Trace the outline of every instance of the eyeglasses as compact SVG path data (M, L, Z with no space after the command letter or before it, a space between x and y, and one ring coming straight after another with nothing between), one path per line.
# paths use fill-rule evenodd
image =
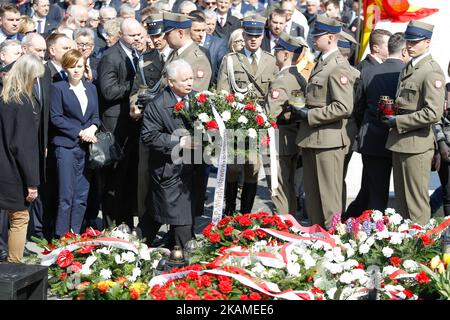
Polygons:
M205 6L212 6L216 5L216 4L215 0L214 2L204 2Z
M244 43L244 40L238 39L239 40L235 40L232 42L237 44L240 43Z
M33 30L31 30L24 33L26 35L33 33L36 33L38 31L35 29Z
M77 43L77 46L82 48L86 47L84 48L89 48L93 46L93 44L91 43Z

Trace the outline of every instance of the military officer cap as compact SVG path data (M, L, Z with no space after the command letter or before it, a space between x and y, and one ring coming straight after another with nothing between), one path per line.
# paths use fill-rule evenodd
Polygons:
M341 23L334 19L323 16L317 16L316 20L314 24L314 28L311 32L312 36L321 36L329 33L333 34L337 34L341 32L342 31L342 27Z
M302 52L303 48L303 47L307 47L307 45L304 40L300 37L295 37L291 36L284 32L282 32L278 39L276 46L275 45L274 50L286 50L291 52L300 53Z
M431 39L433 31L434 26L420 21L415 20L411 20L413 21L410 21L406 29L405 34L405 40L408 41L418 41L426 39Z
M249 16L244 18L242 22L242 26L244 30L244 32L250 35L254 35L259 36L263 34L265 26L266 20L265 18L258 15L251 15Z
M192 24L192 21L185 16L186 15L172 13L170 12L164 12L163 15L163 23L164 27L163 31L164 33L169 32L175 29L184 29L191 28Z
M160 13L156 14L150 14L148 18L145 21L147 25L147 30L149 35L157 35L162 33L164 28L163 21L163 15Z
M351 48L353 44L356 44L356 41L353 36L349 34L346 32L342 31L340 34L340 38L338 41L338 47L342 48L349 49Z

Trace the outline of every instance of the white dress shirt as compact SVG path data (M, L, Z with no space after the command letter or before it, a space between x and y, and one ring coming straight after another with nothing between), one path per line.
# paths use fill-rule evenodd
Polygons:
M80 104L83 116L85 115L88 103L88 99L85 90L86 90L81 80L76 86L73 85L69 83L70 87L70 90L73 90Z

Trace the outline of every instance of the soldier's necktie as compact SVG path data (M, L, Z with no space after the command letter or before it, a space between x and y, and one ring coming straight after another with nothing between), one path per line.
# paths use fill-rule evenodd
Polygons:
M160 56L162 62L165 63L166 59L165 54L163 53L161 53Z
M251 60L251 65L253 72L253 74L256 74L258 69L257 61L256 56L256 54L254 53L251 54L252 62Z
M134 68L136 73L138 72L139 68L139 58L135 50L132 50L132 55Z

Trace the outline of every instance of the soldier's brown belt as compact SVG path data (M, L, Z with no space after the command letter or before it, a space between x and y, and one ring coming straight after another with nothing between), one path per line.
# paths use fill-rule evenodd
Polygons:
M401 115L410 114L416 112L416 110L412 110L397 108L393 109L395 110L395 114L397 115Z

